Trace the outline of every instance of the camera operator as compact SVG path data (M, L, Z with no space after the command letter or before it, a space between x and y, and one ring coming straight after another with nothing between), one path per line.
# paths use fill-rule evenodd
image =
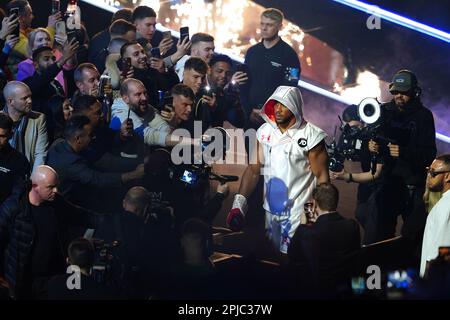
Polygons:
M358 105L351 105L344 110L343 115L343 125L342 133L335 151L330 160L330 178L333 180L343 180L349 183L352 182L358 183L357 204L355 215L361 225L365 231L363 240L363 244L368 244L380 241L377 229L376 221L372 221L372 218L376 217L377 204L376 203L376 190L380 188L377 183L381 173L383 165L382 160L379 156L373 161L369 148L374 146L375 142L369 141L363 130L367 128L358 115ZM356 160L360 162L362 172L357 173L349 172L343 168L345 155L350 153L354 156ZM354 149L357 143L361 143L361 147L358 151Z
M156 207L152 202L151 195L145 188L139 186L130 188L123 199L123 208L121 212L109 215L105 218L95 233L95 237L103 240L107 243L119 241L119 245L113 253L117 262L111 266L115 283L119 284L123 295L129 298L141 298L148 297L151 292L163 285L167 275L168 268L174 259L176 251L175 239L173 209L163 206Z
M383 172L383 190L380 205L379 219L380 227L384 234L384 239L394 236L398 213L402 215L404 222L401 233L404 238L412 241L411 245L420 244L427 216L423 198L426 175L426 169L435 158L436 152L435 129L433 116L430 110L423 106L420 98L421 92L416 75L409 70L399 70L394 76L389 88L393 98L390 102L382 106L382 122L381 135L394 142L388 144L385 148L387 155ZM374 143L374 151L383 154L383 148L379 143Z
M245 121L245 114L242 108L239 96L239 86L245 84L248 78L245 72L238 71L231 75L232 64L232 60L226 55L219 54L212 57L209 63L210 71L207 77L207 81L216 96L217 102L216 108L211 109L212 127L223 126L223 122L226 120L234 126L238 128L243 128Z
M79 238L74 240L69 244L67 261L69 265L80 271L80 276L79 280L80 288L69 289L68 284L70 281L71 274L68 274L56 276L49 280L48 287L48 300L107 300L117 298L117 293L109 287L102 283L97 282L92 276L91 271L95 261L95 248L89 240L83 238Z

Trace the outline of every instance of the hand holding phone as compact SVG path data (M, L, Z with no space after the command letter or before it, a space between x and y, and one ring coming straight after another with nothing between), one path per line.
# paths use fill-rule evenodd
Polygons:
M3 19L0 32L0 37L1 39L5 39L10 35L15 38L18 35L14 34L15 30L19 24L18 19L16 16L12 15Z
M236 72L242 72L246 73L247 67L245 64L238 64L236 67Z
M164 31L163 34L162 38L165 39L170 39L172 38L171 31Z
M160 114L163 119L171 126L175 127L177 125L175 119L175 114L171 106L167 105L161 110Z
M15 7L10 9L10 22L12 17L17 18L19 18L19 8L17 7ZM21 36L20 35L20 26L18 22L16 26L13 30L12 34L17 37Z
M60 12L60 0L52 0L52 7L51 14L53 15L59 12Z
M55 28L56 30L56 35L58 35L62 37L67 37L66 26L65 22L63 21L58 21L56 24Z
M128 118L122 123L120 133L122 138L126 139L127 138L133 136L134 129L134 125L132 119Z
M129 57L125 58L123 58L121 62L121 75L126 78L131 68L131 58Z
M189 27L181 27L180 30L180 36L181 44L185 38L187 38L189 42Z
M55 41L59 44L63 46L68 40L66 29L66 25L64 21L58 21L57 23L56 21L55 30L56 30L55 35Z
M153 49L152 47L150 51L151 57L159 59L161 58L161 52L159 47L154 47Z

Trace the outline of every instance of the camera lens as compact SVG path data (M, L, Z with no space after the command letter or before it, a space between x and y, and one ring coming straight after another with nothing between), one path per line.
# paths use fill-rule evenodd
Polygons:
M373 105L369 104L368 104L364 107L363 111L364 109L364 114L368 117L370 117L374 115L375 113L375 107Z

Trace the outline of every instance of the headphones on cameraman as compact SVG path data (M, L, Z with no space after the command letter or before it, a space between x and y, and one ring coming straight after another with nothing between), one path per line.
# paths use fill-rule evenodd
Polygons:
M418 85L418 80L416 75L411 71L406 69L402 69L395 74L394 77L394 79L396 75L403 74L408 74L411 78L411 86L412 97L416 99L419 98L422 92L422 90ZM389 85L389 90L390 92L394 84L392 81Z

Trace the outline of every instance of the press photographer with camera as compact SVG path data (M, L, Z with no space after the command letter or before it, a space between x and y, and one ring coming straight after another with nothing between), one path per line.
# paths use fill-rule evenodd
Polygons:
M79 278L75 278L75 281L71 281L68 277L72 277L76 274L73 273L55 276L49 280L48 287L48 300L109 300L118 298L117 292L112 288L107 286L103 283L97 282L93 277L91 270L95 262L95 249L90 240L83 238L79 238L73 240L68 247L68 255L67 262L74 272L80 271ZM68 288L68 283L75 285L78 280L80 288L75 287L71 289Z
M95 238L100 239L105 243L112 243L117 240L119 244L113 251L114 258L111 262L107 281L114 283L120 288L122 296L127 299L141 299L146 298L161 287L167 279L167 273L169 266L172 262L176 253L176 242L174 230L174 222L173 209L165 204L152 203L152 195L144 187L138 186L129 189L123 199L121 211L106 215L94 234Z
M386 154L383 171L382 188L379 204L379 213L378 220L381 240L389 238L395 235L398 214L401 214L404 222L401 232L403 238L409 240L414 248L420 244L427 216L423 198L425 188L426 170L436 156L436 144L434 118L432 112L421 103L421 92L416 75L408 70L400 70L394 76L389 88L393 98L390 102L381 106L382 127L380 131L382 136L391 141L383 147L379 140L375 142L373 151L379 154Z
M343 180L349 183L353 182L358 183L357 204L355 215L361 225L365 231L363 240L363 244L369 244L378 241L376 226L375 222L371 220L377 210L376 197L376 190L379 189L379 180L383 166L383 159L379 156L375 156L369 151L374 148L375 142L370 140L371 136L369 126L360 119L359 112L360 106L354 105L350 105L344 111L342 115L341 135L337 143L334 141L329 151L330 156L329 169L330 178L333 180ZM361 172L350 172L344 169L344 161L349 160L360 162Z

